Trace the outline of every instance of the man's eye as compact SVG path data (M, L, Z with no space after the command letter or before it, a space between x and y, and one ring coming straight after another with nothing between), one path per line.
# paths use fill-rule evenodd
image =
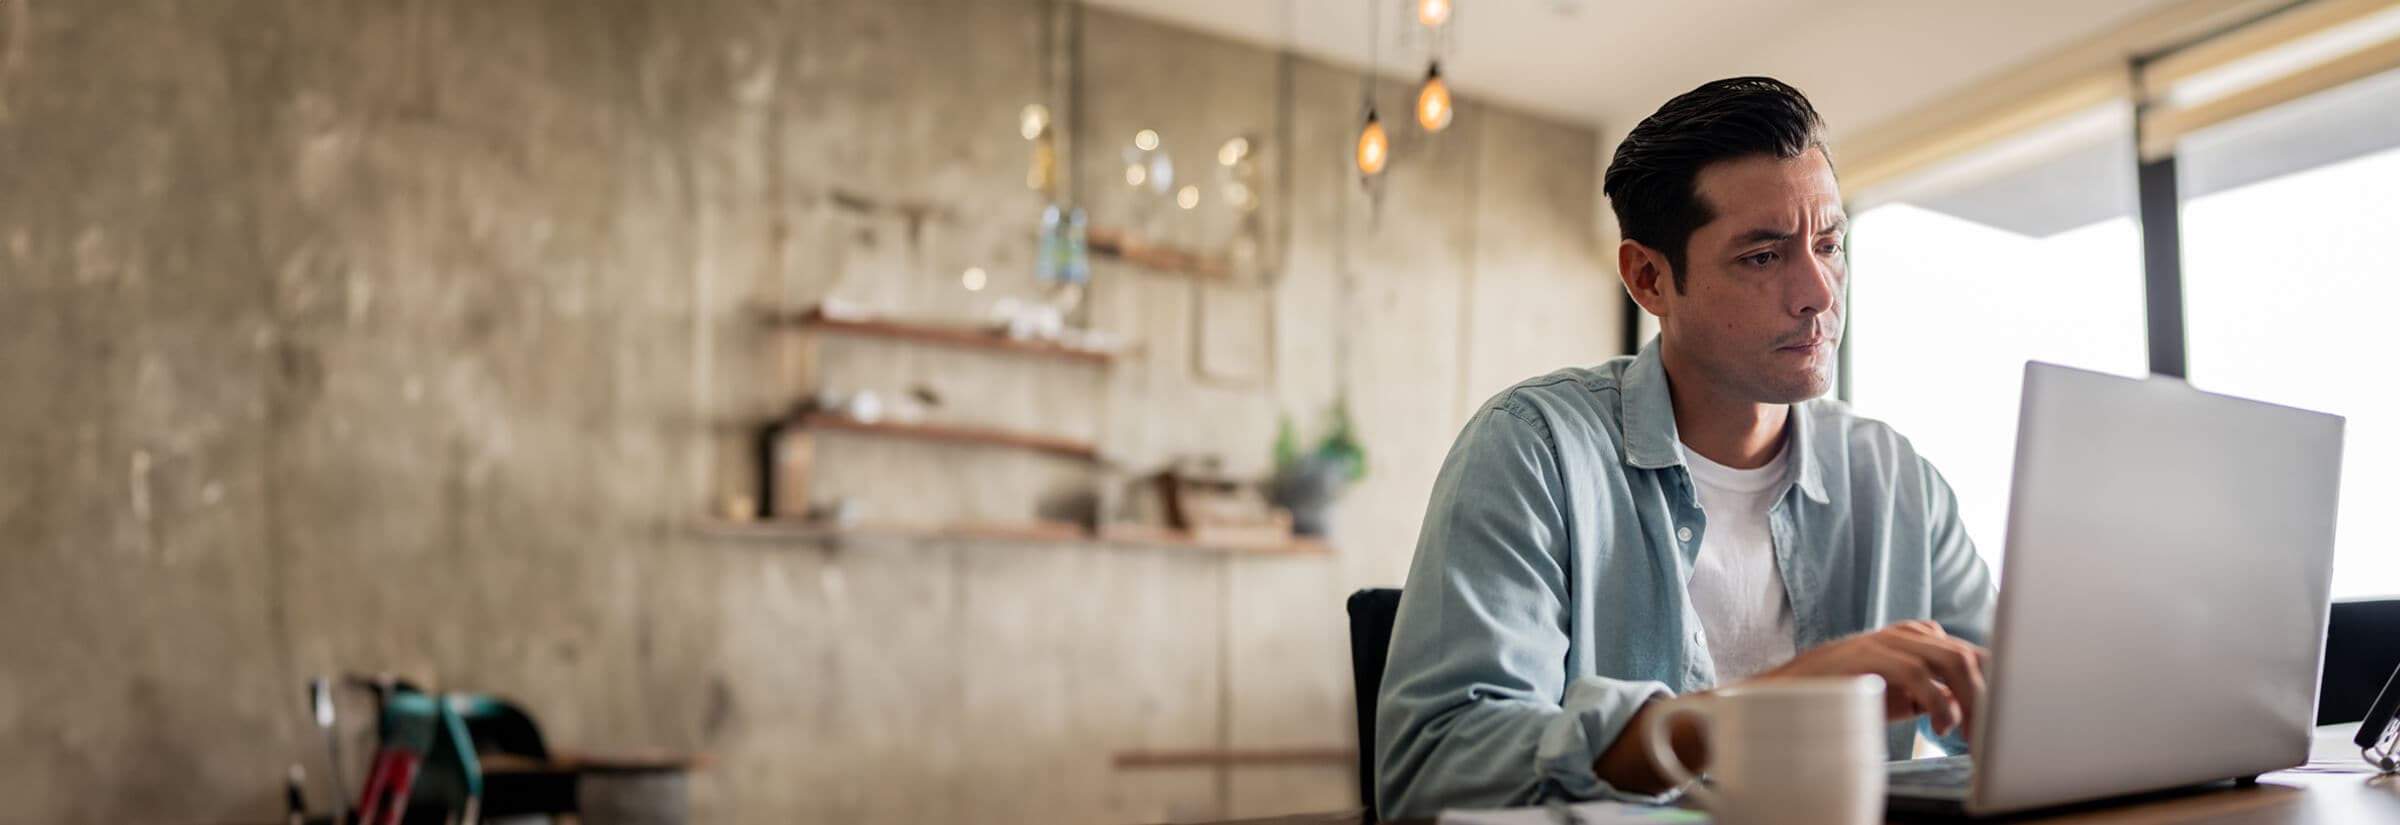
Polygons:
M1754 267L1763 267L1772 263L1777 258L1777 253L1770 251L1766 251L1742 257L1739 261Z
M1819 255L1829 256L1840 255L1843 251L1843 246L1839 243L1830 243L1819 246Z

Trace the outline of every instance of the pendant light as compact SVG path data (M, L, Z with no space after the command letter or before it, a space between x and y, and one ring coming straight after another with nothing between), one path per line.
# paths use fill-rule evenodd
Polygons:
M1430 64L1416 101L1416 117L1420 126L1427 132L1438 132L1450 125L1454 115L1451 97L1446 84L1440 74L1439 63L1436 61Z
M1361 173L1369 177L1377 176L1383 172L1389 160L1389 138L1374 109L1370 108L1357 143L1356 162Z
M1388 165L1390 154L1390 138L1378 116L1375 101L1375 87L1379 65L1379 30L1376 0L1370 0L1367 4L1369 23L1369 67L1364 79L1364 92L1366 116L1356 143L1355 163L1358 169L1366 179L1371 181L1381 174Z
M1428 27L1439 27L1449 20L1452 9L1450 0L1417 0L1417 16L1420 23Z

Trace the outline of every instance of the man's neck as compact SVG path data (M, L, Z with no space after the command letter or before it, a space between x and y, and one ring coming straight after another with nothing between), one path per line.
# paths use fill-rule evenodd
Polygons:
M1726 397L1688 368L1679 369L1677 360L1668 353L1662 353L1679 440L1687 449L1721 465L1737 469L1753 469L1765 466L1781 449L1790 410L1789 404L1764 404Z

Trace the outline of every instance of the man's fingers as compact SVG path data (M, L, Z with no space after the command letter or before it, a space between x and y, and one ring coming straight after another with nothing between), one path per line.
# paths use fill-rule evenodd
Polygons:
M1884 699L1886 708L1886 723L1913 719L1924 714L1904 691L1888 688L1888 681Z
M1951 693L1937 682L1934 671L1918 658L1900 650L1886 648L1875 651L1871 670L1886 680L1887 691L1895 690L1907 696L1916 709L1931 716L1937 732L1945 734L1959 723L1961 711Z
M1930 620L1920 619L1901 621L1888 627L1893 630L1913 635L1941 637L1946 637L1947 633L1939 624Z
M1924 665L1936 679L1940 680L1960 705L1961 722L1971 718L1976 708L1983 700L1986 685L1982 671L1982 650L1974 645L1952 638L1931 638L1898 636L1889 641L1900 654L1916 659Z

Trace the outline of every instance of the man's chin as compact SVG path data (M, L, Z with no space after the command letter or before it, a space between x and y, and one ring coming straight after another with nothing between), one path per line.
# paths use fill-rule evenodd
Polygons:
M1813 370L1805 374L1790 376L1784 380L1769 382L1757 403L1788 404L1804 402L1824 396L1831 390L1832 384L1830 370Z

